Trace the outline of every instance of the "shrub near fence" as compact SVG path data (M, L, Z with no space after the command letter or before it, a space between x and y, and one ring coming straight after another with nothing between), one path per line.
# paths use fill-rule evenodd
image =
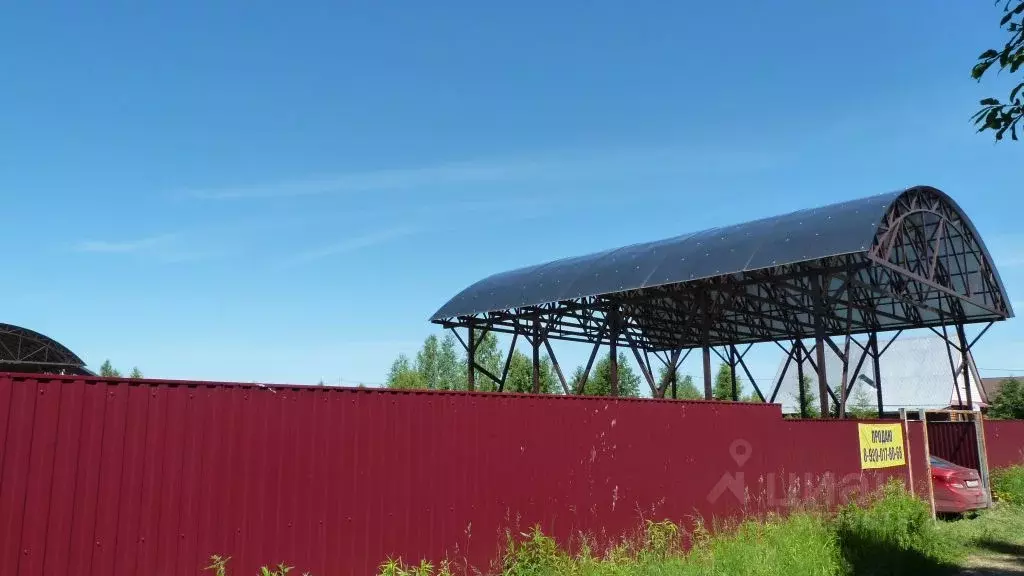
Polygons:
M562 543L581 532L590 534L595 545L616 541L647 519L685 523L696 515L709 519L782 510L810 496L829 507L908 472L905 466L861 473L855 421L783 421L778 406L745 403L693 402L239 385L0 375L0 575L71 574L81 575L193 574L215 554L230 555L236 573L254 573L261 564L283 562L317 574L369 574L384 558L466 559L471 565L486 566L499 554L506 530L526 530L535 524ZM924 462L919 443L912 447L912 462Z

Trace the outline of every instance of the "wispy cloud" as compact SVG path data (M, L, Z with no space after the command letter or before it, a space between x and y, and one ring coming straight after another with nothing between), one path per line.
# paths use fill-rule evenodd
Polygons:
M455 163L431 167L415 168L401 168L349 173L326 177L284 181L256 185L185 190L185 194L194 198L215 200L296 197L349 192L360 192L410 188L427 185L490 181L499 180L507 177L517 169L513 166L492 165L473 163Z
M170 233L132 239L112 240L101 240L95 239L83 240L73 245L72 251L100 255L139 257L172 264L214 258L225 255L227 250L223 245L215 246L195 242L195 238L190 238L181 233Z
M338 255L355 252L383 244L418 233L420 229L410 226L402 226L385 229L343 239L337 242L333 243L300 253L293 258L293 262L305 262Z
M212 200L279 198L408 189L430 186L466 183L490 183L520 180L577 179L652 172L673 172L761 171L777 166L783 156L776 152L737 150L733 148L684 148L666 147L628 149L557 152L531 157L444 163L432 166L348 172L331 176L290 180L250 185L187 189L179 192L193 198Z
M118 253L122 254L143 252L164 246L176 238L176 234L164 234L141 238L122 240L97 240L93 239L81 241L74 245L74 250L80 252L103 253Z

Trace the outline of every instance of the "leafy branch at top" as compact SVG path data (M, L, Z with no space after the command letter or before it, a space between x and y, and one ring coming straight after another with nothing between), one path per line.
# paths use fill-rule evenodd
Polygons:
M1001 50L989 49L981 54L971 73L972 77L979 81L992 66L998 64L998 69L1016 73L1024 63L1024 0L997 0L996 4L1003 2L1004 14L999 24L1010 32L1010 37ZM1004 103L996 98L986 98L980 101L981 109L973 115L972 119L980 132L987 130L995 131L996 140L1001 140L1008 130L1013 140L1018 140L1017 130L1019 122L1024 115L1024 103L1021 98L1024 94L1024 81L1011 90L1008 101Z

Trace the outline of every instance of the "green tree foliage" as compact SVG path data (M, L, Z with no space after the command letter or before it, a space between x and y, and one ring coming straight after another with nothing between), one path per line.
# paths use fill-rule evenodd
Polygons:
M447 390L467 390L467 369L466 360L462 358L456 347L458 346L455 336L449 331L441 341L436 362L437 376L436 389Z
M144 378L144 375L138 367L133 367L129 374L129 378L138 379Z
M801 407L800 396L799 391L793 394L793 399L797 402L798 409L801 408L800 413L804 414L808 417L815 418L820 416L820 410L818 406L818 397L814 390L812 379L808 376L804 375L800 382L800 387L803 391L804 400Z
M997 0L997 4L1002 3L1004 12L999 25L1005 28L1010 36L1001 49L989 49L981 54L971 73L973 79L980 80L995 64L1001 72L1016 73L1024 64L1024 0ZM1019 122L1024 114L1024 80L1011 89L1008 100L1004 102L996 98L987 98L980 101L981 108L972 118L979 131L994 130L996 140L1001 140L1008 130L1013 140L1018 140L1017 130Z
M611 363L609 355L605 355L596 362L586 384L586 395L611 396ZM619 397L640 397L640 377L633 369L626 356L622 351L618 353ZM584 367L578 367L571 378L570 389L574 391L579 389L579 384L583 377Z
M996 419L1024 419L1024 383L1014 378L1010 378L1004 382L1002 387L999 393L993 401L988 410L988 417Z
M518 350L514 350L504 388L504 392L529 393L533 392L533 365L532 358ZM546 394L557 393L561 388L554 373L550 359L546 356L542 356L540 366L540 392Z
M399 355L390 368L385 385L390 388L403 389L464 390L468 387L468 358L459 348L455 336L450 333L441 338L436 335L428 335L413 362L404 354ZM504 391L529 393L533 391L532 358L517 349L513 354L505 384ZM493 333L485 335L478 331L476 335L476 364L499 378L506 362L504 356L498 347L497 339ZM553 370L551 361L546 355L541 357L541 393L557 393L562 389ZM499 385L477 368L475 372L476 389L482 391L497 391Z
M99 373L101 377L110 378L121 378L122 376L121 372L115 369L109 359L108 359L103 362L100 368Z
M426 338L422 347L416 356L415 364L408 368L419 374L418 378L405 377L402 382L403 387L419 387L435 390L466 390L466 365L456 348L457 344L453 335L449 333L440 339L435 335L431 335ZM407 359L401 364L400 357L392 367L392 371L395 375L402 374L402 370L408 363ZM391 387L390 373L387 386Z
M386 382L387 388L402 389L421 389L426 388L426 381L421 373L413 367L408 357L404 354L400 354L391 367Z
M683 378L677 385L677 396L681 399L703 399L704 395L696 386L692 375L687 374Z
M721 400L732 400L733 396L732 391L732 371L727 363L720 364L713 383L712 394L714 399ZM743 399L743 380L737 375L736 380L738 397Z
M475 333L476 357L476 365L481 366L493 375L500 377L504 363L504 356L498 347L498 340L495 334L491 332L485 334L477 329ZM486 391L497 391L498 384L479 370L475 370L475 386L477 390Z
M677 366L676 373L676 380L677 398L686 400L703 399L703 393L698 390L691 375L683 375ZM668 366L662 366L659 370L657 379L659 386L665 388L665 398L671 398L671 372Z
M438 367L440 351L439 338L435 335L431 335L426 338L422 347L417 353L415 361L415 370L419 373L423 380L424 387L428 389L437 389L439 380L439 371Z
M862 382L858 381L854 385L852 392L847 400L847 416L857 419L877 418L877 404Z

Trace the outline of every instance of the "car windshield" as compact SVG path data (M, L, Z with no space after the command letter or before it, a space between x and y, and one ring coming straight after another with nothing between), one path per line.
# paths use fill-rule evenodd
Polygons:
M948 461L943 459L936 456L930 456L931 467L952 468L956 466L956 465Z

